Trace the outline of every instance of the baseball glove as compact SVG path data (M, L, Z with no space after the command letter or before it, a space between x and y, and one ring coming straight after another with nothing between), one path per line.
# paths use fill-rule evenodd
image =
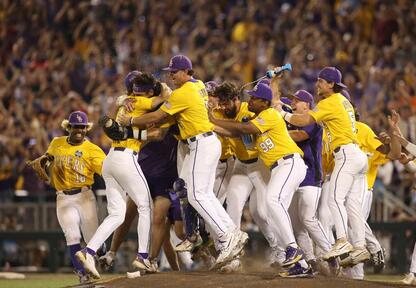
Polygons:
M120 141L128 139L144 140L147 140L144 138L142 139L142 133L141 135L142 130L137 128L133 128L132 126L122 127L118 122L111 118L105 115L100 117L99 121L99 125L103 128L105 134L111 139L116 141Z
M50 180L48 173L48 169L50 165L53 160L53 156L49 155L43 155L31 161L26 161L27 165L31 167L42 181L49 182Z

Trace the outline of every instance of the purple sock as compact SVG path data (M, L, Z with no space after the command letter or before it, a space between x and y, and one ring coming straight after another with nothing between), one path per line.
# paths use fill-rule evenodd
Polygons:
M97 255L95 254L97 253L93 250L87 247L85 248L87 253L93 256Z
M81 249L81 245L79 244L69 245L70 250L70 254L72 263L76 271L80 272L85 273L84 267L83 267L81 263L79 263L75 256L76 252L80 251Z
M148 253L138 253L138 256L142 259L147 259L148 257Z

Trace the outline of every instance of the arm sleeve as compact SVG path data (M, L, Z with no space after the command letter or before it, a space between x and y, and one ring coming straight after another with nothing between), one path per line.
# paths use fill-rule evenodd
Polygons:
M372 151L376 151L378 147L382 146L383 144L382 142L375 138L377 137L374 132L370 127L368 127L369 131L368 135L367 133L367 138L366 140L367 144L371 149Z
M102 175L102 167L103 161L106 156L102 149L95 145L93 146L95 146L92 150L91 155L90 164L94 172L100 175Z
M56 138L54 138L49 145L47 151L45 152L51 155L55 154L54 153L55 147L54 149L55 144L54 143Z
M173 115L186 109L187 108L186 101L186 95L181 95L180 91L174 91L170 96L168 100L164 102L164 104L159 108L163 111L170 115Z
M312 116L315 120L318 123L324 121L330 120L333 118L333 114L336 113L337 109L333 109L335 108L330 106L328 102L324 101L320 101L313 110L308 111L308 114Z
M250 121L251 123L259 129L261 133L263 133L269 130L273 127L277 125L277 118L273 116L272 111L269 109L262 111L256 118ZM280 114L276 113L277 117L281 117Z

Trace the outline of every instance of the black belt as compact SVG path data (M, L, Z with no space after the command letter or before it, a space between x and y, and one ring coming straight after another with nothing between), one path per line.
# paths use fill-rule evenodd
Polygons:
M114 151L124 151L129 148L121 147L114 147ZM133 151L133 155L137 155L138 153L135 151Z
M339 146L334 149L334 153L338 153L339 152L341 147Z
M66 195L74 195L78 194L82 192L83 187L81 188L76 188L68 190L63 190L62 193ZM87 186L88 189L91 189L91 186Z
M258 160L257 156L256 158L254 158L246 160L240 160L239 158L239 161L245 164L250 164L254 163L258 161Z
M208 131L210 132L206 132L202 134L198 134L202 136L202 138L210 136L214 134L212 131ZM187 140L191 142L194 142L198 139L196 138L198 137L194 136L187 139Z
M223 163L227 162L229 158L225 158L227 159L221 159L219 160L222 164Z
M285 160L290 159L294 157L294 154L291 154L287 155L283 157L281 157ZM271 165L270 170L271 170L278 166L278 161L275 162Z

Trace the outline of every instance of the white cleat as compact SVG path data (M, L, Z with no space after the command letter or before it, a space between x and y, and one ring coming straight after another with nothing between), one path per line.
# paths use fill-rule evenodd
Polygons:
M75 255L78 261L82 264L85 269L87 273L95 279L99 279L100 277L100 275L97 270L95 266L95 263L94 256L93 256L85 251L86 250L80 250L82 251L78 251Z
M203 244L203 240L199 234L198 233L196 241L191 241L188 239L186 239L177 245L176 246L174 249L176 252L190 252L194 250L197 247Z
M137 269L145 272L152 273L156 273L158 268L148 259L144 259L138 256L137 256L135 260L133 261L132 265Z
M416 286L416 278L414 273L410 273L406 275L405 278L400 281L401 284L412 285Z
M225 263L229 262L238 255L240 254L248 240L248 234L242 231L239 230L235 232L232 232L228 240L223 247L220 252L213 267L212 266L210 270L219 268L225 264Z
M350 252L348 256L340 261L340 265L343 267L354 266L362 262L364 262L370 259L371 255L365 247L360 247L362 248L357 248Z
M346 241L337 241L331 249L331 250L326 253L322 258L325 260L331 259L332 258L337 257L344 254L347 254L355 249L353 247L348 241L344 240Z

